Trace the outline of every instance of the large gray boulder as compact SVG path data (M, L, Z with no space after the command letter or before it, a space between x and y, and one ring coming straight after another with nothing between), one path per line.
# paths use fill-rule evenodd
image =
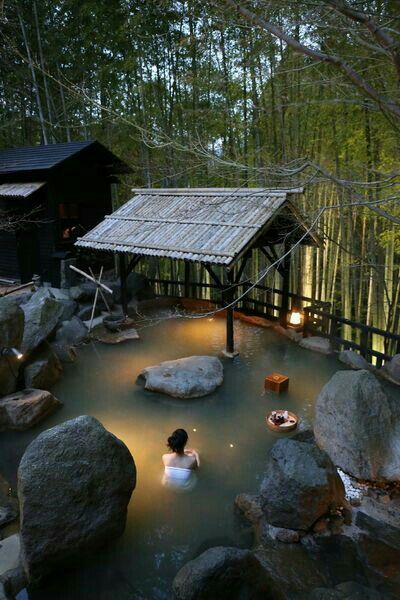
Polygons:
M49 344L44 343L43 347L40 347L40 351L36 353L25 367L24 372L25 388L36 388L48 390L61 378L63 370L60 360Z
M331 508L342 505L345 501L343 484L332 462L327 454L318 448L314 442L286 438L278 440L271 449L264 479L261 486L262 508L267 521L276 527L298 530L308 530L319 518L328 513Z
M209 600L214 599L223 600L267 598L276 598L272 594L265 574L254 554L248 550L229 547L215 547L207 550L199 556L182 567L173 581L173 590L178 600Z
M164 393L177 398L191 398L200 397L212 393L223 381L223 367L221 362L217 357L207 356L193 356L185 358L162 362L158 365L147 367L141 372L140 377L145 378L145 389Z
M25 323L21 349L24 354L28 354L38 347L52 332L55 329L63 311L63 306L62 302L56 299L48 288L41 288L34 293L28 302L22 305L25 316Z
M128 504L136 483L136 470L134 460L125 444L108 431L93 417L81 416L52 428L39 435L28 447L22 458L18 472L18 492L21 516L21 552L24 568L29 581L36 582L57 568L64 568L70 562L75 563L105 543L121 535L125 527Z
M400 481L400 404L387 396L375 376L365 369L358 371L338 371L323 388L317 398L314 431L318 445L327 452L334 463L347 473L357 478L378 481Z
M0 431L11 430L25 430L33 426L44 419L51 414L58 408L64 404L56 398L48 391L39 389L26 389L0 398Z
M24 327L24 313L16 300L11 297L0 298L0 350L4 347L14 347L20 350ZM17 359L8 358L0 356L0 396L16 391L19 362Z

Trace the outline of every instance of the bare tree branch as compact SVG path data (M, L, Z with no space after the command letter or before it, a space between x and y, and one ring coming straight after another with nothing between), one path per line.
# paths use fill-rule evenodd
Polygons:
M48 220L38 219L36 215L41 211L41 207L34 207L31 211L20 214L13 212L15 211L0 210L0 231L5 232L14 232L25 228L33 224L38 224L48 222Z
M372 35L391 57L397 71L400 80L400 51L399 44L388 32L385 28L378 25L372 17L360 11L354 9L344 2L344 0L325 0L323 1L335 10L356 22L362 24L370 31Z
M253 25L267 31L282 40L295 51L310 57L315 61L334 65L362 92L377 103L382 109L400 118L400 106L380 93L362 77L345 60L338 56L333 54L328 54L313 49L301 43L278 27L262 18L238 3L234 0L224 0L229 7L234 9Z

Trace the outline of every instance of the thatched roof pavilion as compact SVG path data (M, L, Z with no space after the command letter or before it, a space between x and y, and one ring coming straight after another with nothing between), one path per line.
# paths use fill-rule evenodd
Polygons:
M174 259L201 263L223 292L225 305L230 305L234 297L234 286L239 284L246 262L254 248L261 250L274 262L274 244L284 242L286 248L302 238L302 243L313 244L319 243L317 237L308 230L293 200L296 194L301 194L303 189L225 188L181 188L177 189L134 189L135 196L76 242L78 247L118 253L120 257L123 306L126 311L126 276L143 256L168 257ZM283 276L283 303L282 318L286 319L290 260L283 259L276 267ZM233 307L229 306L227 313L227 352L233 355ZM213 269L213 265L225 267L226 281L221 281ZM127 255L133 255L128 266L125 259Z

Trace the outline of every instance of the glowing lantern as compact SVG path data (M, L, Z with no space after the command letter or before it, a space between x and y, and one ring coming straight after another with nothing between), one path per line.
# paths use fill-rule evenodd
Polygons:
M301 326L302 322L302 318L301 314L297 309L293 309L290 315L289 321L289 325L292 326L296 327Z

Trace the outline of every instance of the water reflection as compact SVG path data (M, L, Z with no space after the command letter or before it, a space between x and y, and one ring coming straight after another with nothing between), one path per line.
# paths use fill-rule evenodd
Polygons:
M142 368L167 360L198 354L218 355L225 345L225 319L205 320L170 320L140 331L141 339L114 347L97 344L86 346L79 350L77 363L66 365L64 379L51 391L65 403L62 409L31 430L20 432L5 432L0 435L0 471L15 485L17 467L25 448L41 431L82 414L93 415L126 444L134 457L138 473L137 486L130 503L125 534L113 544L99 551L91 563L55 579L30 595L30 600L133 600L136 590L145 598L157 599L171 598L171 582L178 569L186 562L211 545L248 546L251 541L238 525L234 509L234 497L241 492L257 493L262 478L269 449L280 435L266 429L265 416L270 410L285 408L308 420L312 415L314 401L322 386L340 366L336 359L304 351L272 331L235 322L236 340L240 355L232 361L224 360L224 383L214 394L199 399L179 400L146 391L136 381ZM200 471L191 475L190 485L163 481L161 456L166 452L165 440L177 426L192 432L192 443L201 454L202 464ZM264 377L275 370L290 376L289 391L280 396L264 392Z

